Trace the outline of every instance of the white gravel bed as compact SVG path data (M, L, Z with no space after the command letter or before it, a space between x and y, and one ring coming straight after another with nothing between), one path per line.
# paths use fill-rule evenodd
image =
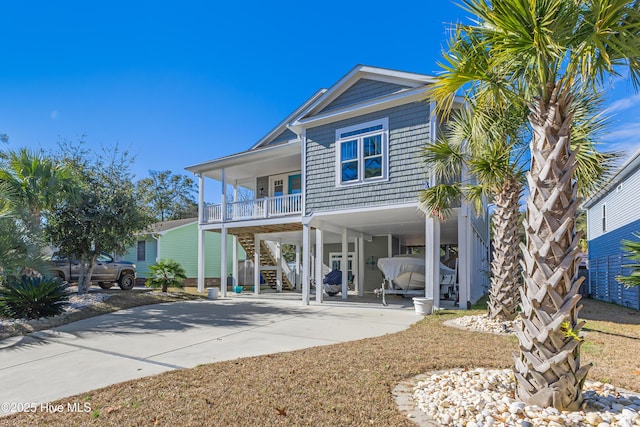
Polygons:
M512 321L502 321L490 320L487 314L477 315L458 317L444 322L445 325L481 332L500 334L511 334L515 332L515 327L522 321L518 318Z
M414 389L414 398L418 407L432 419L441 425L475 427L520 426L524 427L537 426L594 426L603 427L614 426L627 427L640 426L640 396L624 390L616 389L613 385L596 382L586 382L583 393L585 404L584 410L577 412L561 412L553 408L542 408L527 405L514 399L515 393L515 380L511 370L490 370L479 368L472 371L446 371L433 374L427 379L419 382Z
M58 317L63 317L72 313L79 311L84 308L104 301L111 296L107 294L97 293L90 293L81 295L73 293L69 298L69 304L66 305L63 313L57 316L51 318L29 319L12 319L0 318L0 325L7 326L14 324L29 324L34 325L45 322Z

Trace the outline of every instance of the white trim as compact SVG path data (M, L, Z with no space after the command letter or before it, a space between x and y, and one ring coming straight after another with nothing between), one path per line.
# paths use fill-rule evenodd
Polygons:
M301 179L302 195L301 208L302 212L301 213L303 217L306 215L306 143L307 145L306 128L302 132L302 138L301 161L302 168L301 173Z
M322 303L323 297L323 283L322 285L323 277L323 267L323 230L320 228L316 228L316 242L315 247L316 251L315 256L315 275L316 297L316 303Z
M593 206L604 197L611 192L613 188L624 181L629 176L635 172L640 166L640 149L633 153L616 172L608 179L606 183L589 198L582 203L582 206L587 209Z
M295 118L300 112L309 107L313 103L322 95L326 92L326 89L320 89L305 101L282 121L254 145L249 150L254 150L258 148L263 144L267 145L273 137L278 135L284 131L285 129L289 129L288 124L291 120ZM294 133L296 132L292 130Z
M366 212L370 212L395 209L400 209L413 207L417 209L419 204L416 202L410 202L406 203L394 205L387 205L371 207L365 207L348 209L328 211L317 212L308 217L312 219L306 222L310 222L314 219L325 217L330 217L336 215L350 214L354 214Z
M350 105L342 109L331 110L305 119L298 119L290 125L291 128L300 131L305 128L313 127L332 122L362 115L367 113L390 108L395 106L423 100L428 86L422 86L422 87L369 100L361 103Z
M350 253L348 251L348 235L346 227L342 232L341 247L341 254L340 267L342 274L341 273L342 296L342 300L346 300L348 293L348 265ZM351 254L352 268L352 273L354 266L354 258Z
M335 130L335 141L334 145L335 165L335 184L336 188L341 188L378 182L389 181L389 120L387 116L383 118L341 128ZM364 162L364 149L363 144L364 138L381 134L382 145L381 149L382 165L382 176L368 179L364 177L365 171ZM342 182L342 175L341 144L345 142L356 140L358 145L357 149L358 153L357 157L358 167L357 179L352 181ZM382 126L381 130L375 130L349 137L342 137L341 134L360 130L376 126Z
M301 144L301 140L295 140L288 143L271 146L267 146L253 151L246 151L215 159L209 161L186 167L185 170L195 173L205 173L244 164L250 161L258 161L267 160L280 157L280 152L284 151L284 154L292 154L291 152L297 151L296 146Z
M422 86L433 83L437 80L434 77L421 74L400 71L376 67L361 65L357 65L344 76L330 87L325 93L299 115L295 121L296 123L315 112L320 111L351 87L359 80L364 79L375 80L392 83L413 87L417 85Z
M303 305L309 305L311 274L311 245L310 226L307 224L303 224L302 253L303 258L302 263L302 275L301 279L302 293L302 301Z
M221 263L220 267L221 295L224 299L227 295L227 235L228 235L226 227L223 226L220 239Z
M302 223L302 216L288 216L286 217L279 217L257 220L248 220L228 222L224 224L227 229L247 227L254 226L273 225L293 223ZM208 223L200 225L201 229L206 231L219 230L222 228L222 223Z

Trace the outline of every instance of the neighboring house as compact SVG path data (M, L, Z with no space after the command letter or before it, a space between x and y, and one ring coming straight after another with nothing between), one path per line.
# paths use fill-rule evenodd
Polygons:
M198 222L196 218L160 222L153 224L150 232L139 235L136 244L128 250L123 259L136 263L138 278L144 279L148 277L150 266L163 259L172 259L180 263L185 270L187 276L186 285L195 285L198 277ZM215 284L219 286L221 275L220 262L222 258L220 252L220 234L209 233L206 237L204 248L211 261L207 263L204 276L208 286ZM230 251L227 258L227 270L231 271L233 260L233 255ZM245 256L244 251L238 251L239 260L244 260ZM228 237L230 243L232 238ZM231 248L231 244L226 246Z
M382 273L375 267L378 259L412 251L425 253L426 281L425 297L435 297L434 306L439 307L440 256L442 248L457 247L459 262L459 295L462 308L479 299L487 290L487 223L484 218L477 218L467 204L460 204L446 221L427 217L418 209L418 193L432 182L421 160L422 147L434 139L440 125L432 102L426 99L426 91L435 79L425 75L359 65L328 89L319 90L247 151L188 167L199 178L200 196L200 239L209 234L233 235L235 248L242 246L258 272L280 289L296 285L287 283L278 251L280 242L295 245L300 277L303 303L309 303L312 282L320 284L326 272L342 265L343 285L349 278L360 296L381 287ZM205 178L222 183L221 204L207 204L204 200ZM199 288L203 290L206 265L216 260L200 250ZM237 200L238 188L253 195L250 200ZM319 303L323 298L321 286L316 286L315 297ZM348 267L340 263L349 259Z
M589 293L593 298L640 310L640 291L638 287L626 288L615 280L616 276L629 274L631 270L622 266L630 263L621 245L622 240L639 240L632 234L640 231L640 204L637 199L640 192L640 150L637 150L611 178L602 189L582 204L587 210L588 260L589 276Z

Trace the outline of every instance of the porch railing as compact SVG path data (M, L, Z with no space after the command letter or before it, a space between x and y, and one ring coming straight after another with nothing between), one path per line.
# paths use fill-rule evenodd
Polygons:
M244 201L232 202L226 204L226 210L225 221L232 221L279 217L300 214L302 211L301 194L288 195L264 198ZM222 222L223 218L223 212L222 204L205 205L202 219L203 223Z

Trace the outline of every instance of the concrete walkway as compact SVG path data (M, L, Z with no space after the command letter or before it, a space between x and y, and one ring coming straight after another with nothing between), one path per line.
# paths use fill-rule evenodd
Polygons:
M0 341L0 403L32 403L38 405L112 384L176 369L190 368L202 364L331 344L387 334L403 330L421 318L414 313L410 299L391 303L387 308L378 303L332 301L304 306L298 301L275 298L229 298L225 300L180 302L138 307L92 318L22 337L14 337ZM0 415L6 414L6 405L1 405Z

